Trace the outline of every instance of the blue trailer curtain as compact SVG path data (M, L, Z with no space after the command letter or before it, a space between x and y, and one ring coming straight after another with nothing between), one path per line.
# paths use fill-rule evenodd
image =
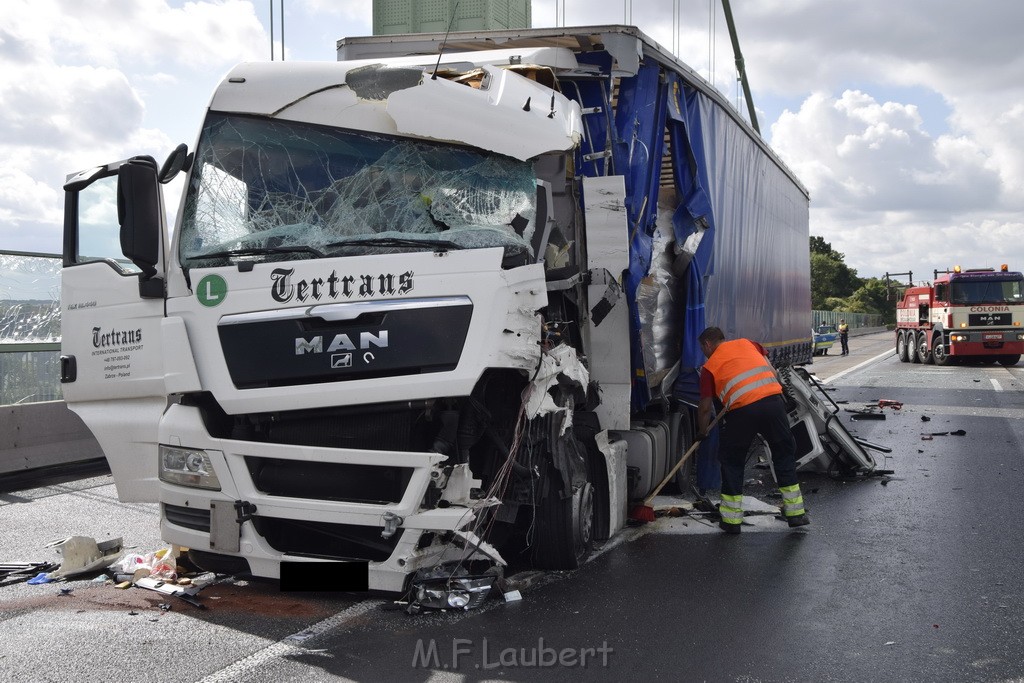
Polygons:
M667 84L661 79L662 69L655 63L642 63L636 77L621 79L615 119L617 137L624 144L613 149L614 169L625 178L627 197L626 206L630 229L630 264L624 283L630 310L630 348L633 371L631 401L634 411L643 410L649 401L650 393L644 372L637 293L641 281L648 273L651 264L652 238L656 217L667 103Z

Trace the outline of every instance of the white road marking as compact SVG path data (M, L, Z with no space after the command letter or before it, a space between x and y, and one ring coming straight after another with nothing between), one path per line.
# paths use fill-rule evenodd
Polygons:
M288 636L218 671L212 673L201 679L199 683L227 683L240 680L260 667L273 660L284 656L296 654L307 650L301 645L304 641L327 632L345 624L374 609L378 608L385 602L380 600L365 600L294 634Z
M991 382L995 391L1002 391L1003 389L998 380L994 379L995 378L990 378L990 382Z

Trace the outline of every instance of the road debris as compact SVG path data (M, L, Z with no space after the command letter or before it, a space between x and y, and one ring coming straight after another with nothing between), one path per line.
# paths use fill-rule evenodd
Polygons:
M927 422L931 420L931 418L925 415L921 415L921 421L923 422Z
M24 581L40 574L45 573L57 567L57 563L47 562L10 562L6 563L0 563L0 583L10 578L15 579L12 583Z
M899 401L887 399L879 399L878 406L881 408L889 407L895 410L899 410L903 408L903 403Z
M449 562L420 572L411 581L409 593L410 597L404 609L410 615L420 613L423 609L436 610L456 609L465 611L479 607L483 604L499 576L494 566L481 574L471 574L460 562L453 567Z
M936 432L929 433L930 436L946 436L950 435L959 436L966 436L966 431L962 429L959 429L954 431Z
M853 414L851 418L853 420L886 420L886 415L883 413L879 413L867 411L851 411Z
M55 548L62 558L61 564L59 569L49 574L51 579L62 579L87 573L101 571L110 565L120 556L123 546L123 539L119 537L98 543L94 538L82 536L73 536L62 540L49 543L44 547Z
M130 554L121 559L117 566L119 575L130 576L133 581L146 577L152 577L156 579L172 580L177 578L176 554L173 548L168 547L146 554Z
M200 609L207 609L206 605L199 601L196 596L201 590L215 581L215 575L209 574L202 580L193 580L189 586L180 586L172 580L165 581L151 576L141 578L134 582L135 586L178 598Z

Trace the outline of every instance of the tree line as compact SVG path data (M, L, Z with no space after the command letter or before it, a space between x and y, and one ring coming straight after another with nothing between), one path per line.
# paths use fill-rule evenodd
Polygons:
M858 277L856 271L845 264L844 254L836 251L820 236L810 236L810 263L812 310L853 312L857 313L880 314L884 324L895 324L895 301L889 298L884 279Z

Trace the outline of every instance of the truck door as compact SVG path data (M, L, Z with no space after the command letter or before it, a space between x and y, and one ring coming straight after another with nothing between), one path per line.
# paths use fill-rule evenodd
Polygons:
M75 174L66 183L61 304L62 311L61 378L64 397L70 409L81 417L99 442L111 469L121 501L157 501L158 492L157 469L157 428L166 405L161 326L164 315L164 221L155 161L147 157L127 160Z

